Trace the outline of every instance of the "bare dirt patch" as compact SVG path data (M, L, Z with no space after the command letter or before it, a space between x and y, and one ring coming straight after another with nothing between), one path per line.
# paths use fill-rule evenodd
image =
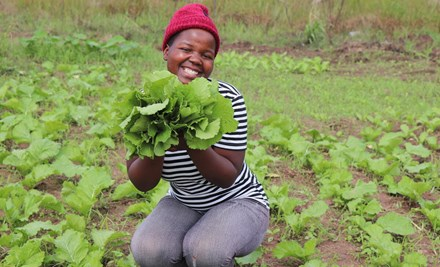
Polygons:
M53 175L49 177L48 177L35 186L36 189L53 195L54 196L59 200L61 200L61 195L62 185L66 178L62 176Z
M321 253L322 259L325 262L331 264L336 264L339 266L362 266L363 262L356 257L360 254L361 249L353 244L347 241L343 240L328 240L322 242L318 247Z
M302 128L307 129L315 129L320 132L336 136L340 134L344 136L351 136L360 137L360 133L363 128L368 125L367 123L353 118L346 118L334 119L327 122L323 122L310 118L303 118L301 122L302 124Z

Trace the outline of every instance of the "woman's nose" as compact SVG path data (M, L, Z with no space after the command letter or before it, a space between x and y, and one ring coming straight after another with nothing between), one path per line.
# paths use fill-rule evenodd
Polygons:
M194 64L201 65L202 63L201 56L197 53L192 53L190 59L189 57L190 62L192 62Z

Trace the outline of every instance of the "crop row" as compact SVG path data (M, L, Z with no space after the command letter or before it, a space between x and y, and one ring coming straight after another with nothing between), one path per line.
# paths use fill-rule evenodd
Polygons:
M128 181L121 182L114 174L115 170L124 173L123 161L115 165L111 158L121 149L122 139L119 123L122 119L119 103L135 86L135 78L127 68L106 64L94 65L55 64L45 60L35 70L5 78L0 88L0 181L1 263L10 266L68 264L74 266L134 266L133 260L126 249L130 233L107 226L102 218L106 216L104 210L111 205L123 205L122 200L130 201L121 216L123 220L138 222L139 217L147 215L167 189L166 182L146 194L138 192ZM393 124L378 117L363 118L372 125L363 129L358 137L350 136L344 139L314 130L303 131L286 117L278 115L260 122L259 141L251 141L247 156L248 162L263 182L271 202L274 222L286 226L282 233L283 239L271 253L278 258L296 258L306 265L326 266L319 258L317 247L322 240L322 218L330 208L334 208L346 213L350 239L362 245L362 253L371 264L395 266L417 264L423 266L433 260L420 253L406 250L402 241L421 230L409 215L386 211L375 196L384 187L389 195L401 195L412 203L410 212L423 214L423 222L434 240L440 232L439 173L439 148L440 110L432 109L419 118L407 118L395 129ZM310 204L293 196L289 183L273 184L270 166L281 160L292 161L297 169L313 172L314 182L319 186L319 197ZM119 49L118 42L90 45L82 35L65 41L42 34L25 44L31 54L42 53L41 46L32 43L46 43L49 48L70 46L89 49ZM285 63L276 55L257 59L245 54L240 62L265 68L276 68L277 64L267 65L270 61L293 65L288 71L295 72L294 63ZM325 70L327 65L317 59L305 62L301 73ZM254 264L263 251L258 249L250 258L238 260L241 264ZM50 180L57 186L55 191L44 190L41 185ZM356 178L354 172L364 172L365 179ZM238 64L228 60L226 55L221 64ZM301 237L306 237L307 242L298 242ZM298 206L309 205L299 211Z
M383 120L363 129L360 137L349 136L344 140L339 140L335 136L323 134L314 129L303 132L283 115L274 116L263 122L260 134L263 138L259 145L282 151L285 157L294 162L298 168L311 171L319 190L318 198L300 213L295 212L297 206L306 204L301 200L291 196L287 183L281 186L271 184L270 179L266 185L273 207L277 212L276 218L284 222L287 228L283 237L285 240L278 244L273 252L276 257L281 258L291 257L299 259L304 263L317 264L315 257L317 244L320 239L318 231L321 226L321 219L329 207L325 201L330 201L333 207L345 212L350 232L348 239L353 240L361 244L363 254L367 256L369 264L381 266L426 266L428 261L427 256L415 251L404 251L403 243L412 235L421 230L413 221L410 214L400 214L383 208L377 196L382 187L390 196L402 196L412 203L410 213L423 214L430 230L437 239L440 231L439 169L438 152L440 147L438 137L440 126L440 110L434 108L419 119L410 118L396 130L392 124ZM276 160L260 152L250 157L259 162L255 168ZM301 236L306 236L307 241L302 248L295 239ZM363 173L365 177L356 177L355 173ZM262 172L267 174L267 169L261 169ZM370 118L372 123L379 120Z

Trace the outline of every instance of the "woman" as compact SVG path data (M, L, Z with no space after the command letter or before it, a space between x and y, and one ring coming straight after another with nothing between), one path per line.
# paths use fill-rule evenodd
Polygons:
M127 161L128 176L134 185L141 191L147 191L155 187L161 178L170 182L170 191L158 204L137 229L132 238L131 247L134 258L139 265L159 267L170 266L233 266L235 257L245 256L253 251L261 244L269 223L269 203L261 185L244 160L247 143L247 117L244 99L238 90L230 84L219 81L219 92L226 98L231 100L234 111L234 117L239 123L237 130L232 133L224 134L221 140L206 150L196 150L188 148L183 137L178 145L165 152L165 156L152 159L146 157L142 159L135 157ZM164 59L167 63L167 69L178 77L182 83L188 83L199 77L209 78L214 68L214 62L220 46L220 40L217 29L209 16L208 8L200 4L189 4L176 11L166 29L162 47Z

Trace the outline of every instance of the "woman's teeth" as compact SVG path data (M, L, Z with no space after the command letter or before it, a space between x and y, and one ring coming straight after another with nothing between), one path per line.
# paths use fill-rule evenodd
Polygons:
M188 68L184 68L184 71L189 74L192 75L197 75L198 73L198 72Z

